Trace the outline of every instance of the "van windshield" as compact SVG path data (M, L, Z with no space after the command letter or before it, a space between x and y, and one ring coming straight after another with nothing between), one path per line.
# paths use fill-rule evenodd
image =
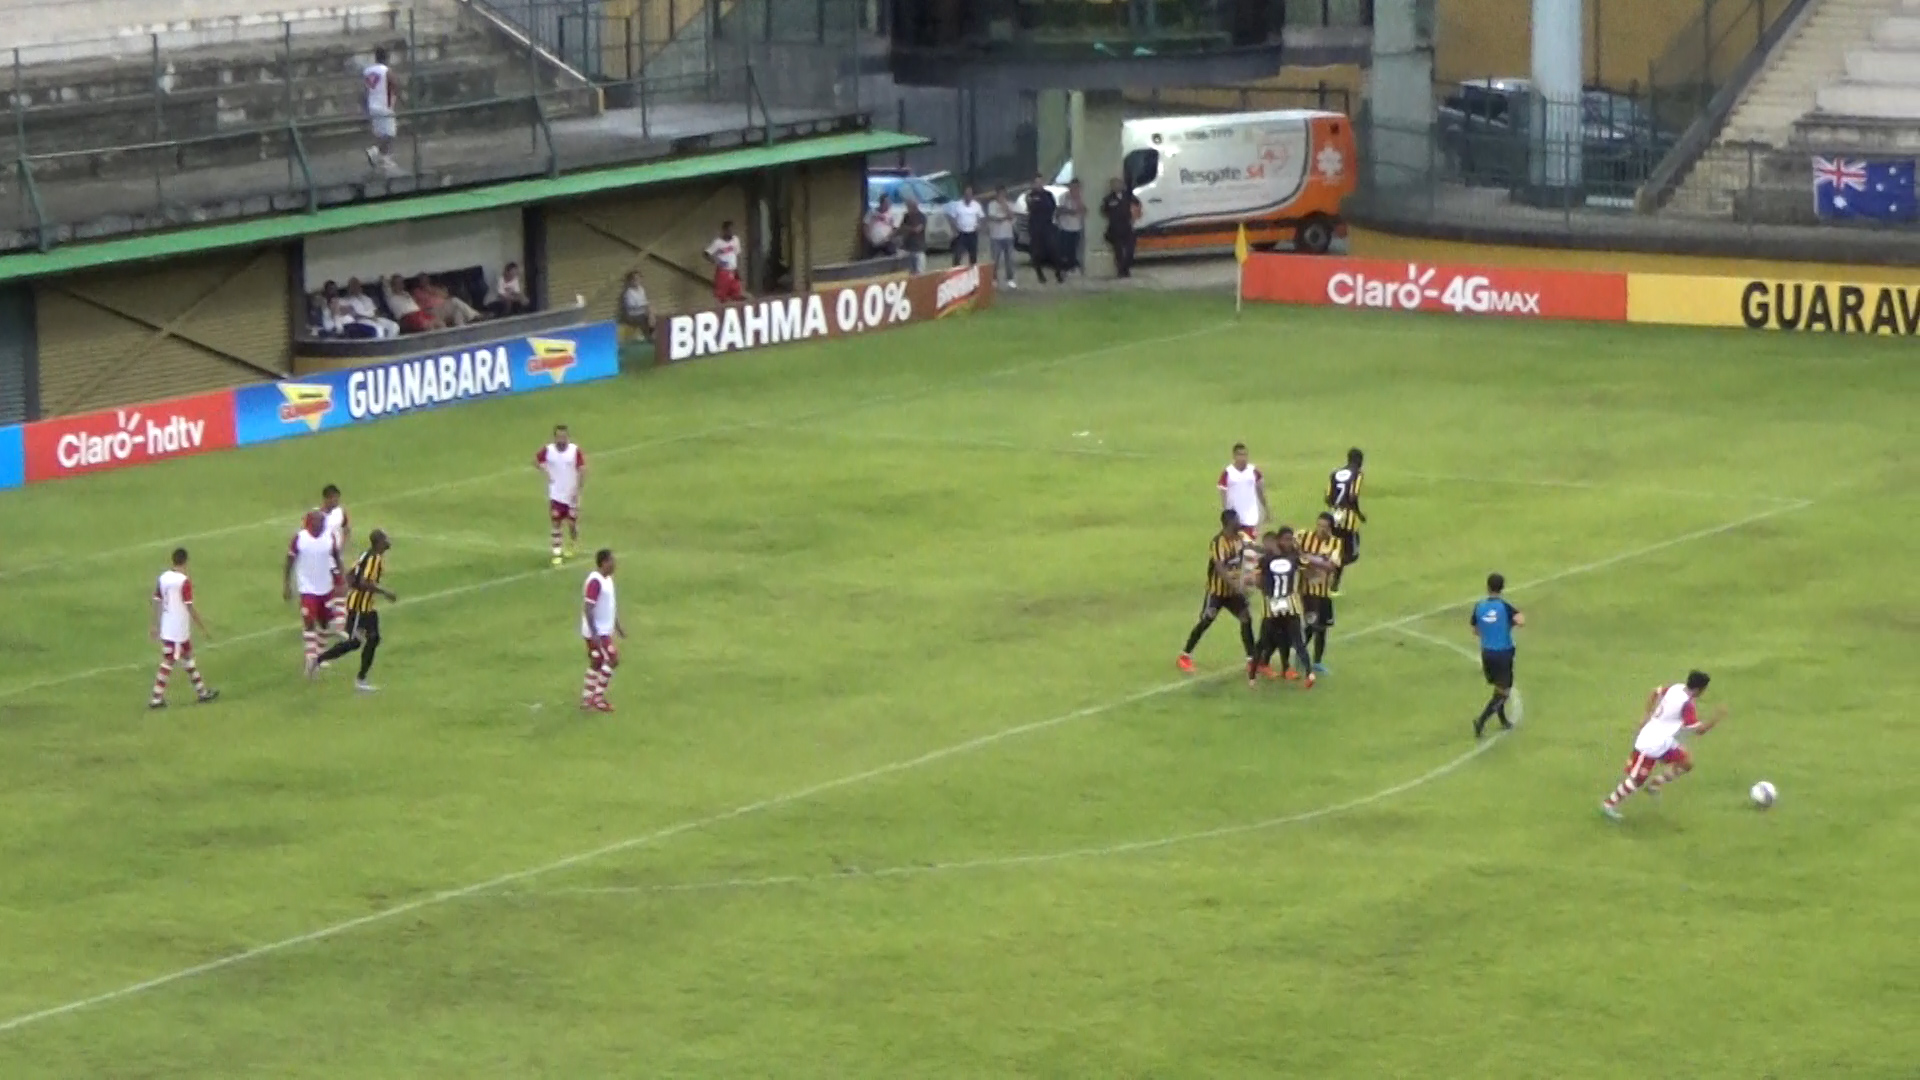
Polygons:
M1145 148L1130 152L1123 161L1123 170L1126 186L1131 190L1149 185L1158 178L1159 152L1153 149Z

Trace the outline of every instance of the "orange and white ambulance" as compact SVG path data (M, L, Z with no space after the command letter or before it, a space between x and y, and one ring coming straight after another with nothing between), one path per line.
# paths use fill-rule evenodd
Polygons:
M1317 254L1326 252L1346 230L1342 209L1357 180L1356 143L1351 122L1345 114L1307 110L1144 118L1125 121L1122 134L1123 172L1143 208L1137 227L1139 254L1231 250L1239 224L1246 223L1251 244ZM1088 178L1083 186L1088 204L1096 204L1108 191L1105 178ZM1057 198L1073 178L1070 161L1051 186ZM1024 196L1019 204L1019 239L1025 241ZM1088 222L1090 238L1102 228L1097 219Z

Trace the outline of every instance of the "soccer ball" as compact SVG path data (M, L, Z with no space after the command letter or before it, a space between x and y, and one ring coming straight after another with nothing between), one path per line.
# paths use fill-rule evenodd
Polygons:
M1774 785L1770 782L1763 780L1753 785L1749 793L1751 801L1758 809L1765 809L1773 805L1777 797L1777 791Z

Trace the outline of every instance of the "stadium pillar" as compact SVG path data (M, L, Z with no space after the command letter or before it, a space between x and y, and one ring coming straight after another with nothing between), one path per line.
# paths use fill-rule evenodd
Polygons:
M1069 90L1043 90L1036 93L1037 170L1039 174L1051 182L1071 154Z
M1532 132L1529 175L1530 201L1539 205L1566 206L1583 202L1582 33L1583 0L1532 0Z
M1439 156L1434 141L1432 21L1432 0L1376 0L1371 48L1369 124L1362 152L1366 182L1376 188L1427 186Z
M1122 175L1122 136L1125 117L1124 98L1119 90L1073 91L1070 123L1074 177L1080 181L1083 197L1088 205L1084 248L1081 257L1089 275L1103 276L1112 272L1112 253L1099 238L1103 229L1098 223L1098 206L1112 179Z

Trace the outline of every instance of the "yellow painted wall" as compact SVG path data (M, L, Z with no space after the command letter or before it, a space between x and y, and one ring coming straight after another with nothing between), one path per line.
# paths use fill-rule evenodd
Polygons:
M1634 83L1647 85L1649 66L1702 11L1702 0L1584 0L1584 79L1624 91ZM1443 84L1484 77L1527 77L1531 69L1531 0L1438 0L1436 8L1435 79Z

